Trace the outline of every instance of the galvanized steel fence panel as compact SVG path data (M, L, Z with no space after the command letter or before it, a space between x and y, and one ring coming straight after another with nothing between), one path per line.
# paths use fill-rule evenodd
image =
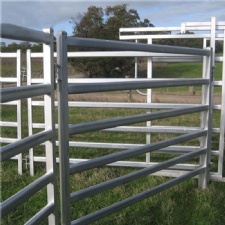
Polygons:
M47 205L26 223L29 224L39 224L47 217L49 217L49 224L58 224L58 219L56 209L56 162L59 162L60 172L60 192L61 224L88 224L180 183L187 179L197 176L200 187L205 188L209 180L211 147L211 130L218 132L218 128L212 128L212 92L214 59L225 62L224 58L214 56L209 48L202 49L184 48L168 46L150 45L127 42L92 39L74 38L68 37L65 32L57 34L57 54L53 52L53 42L54 38L51 30L46 30L45 33L15 26L3 24L2 37L14 38L45 43L43 49L43 53L35 53L27 52L27 84L33 87L18 87L19 97L10 89L1 90L2 96L2 102L12 101L28 97L29 137L1 148L2 160L6 160L14 155L30 149L30 175L34 173L34 161L41 162L46 162L47 173L8 200L2 203L4 216L39 190L47 185ZM68 79L67 62L67 57L91 57L137 57L141 56L148 57L148 79L123 79L92 79ZM177 177L170 181L93 213L72 221L70 203L77 201L116 187L149 174ZM116 166L140 167L141 170L70 194L70 175L105 165ZM75 124L69 124L68 115L69 117L68 107L77 107L128 108L147 109L147 113L133 116ZM152 79L152 62L182 61L187 62L194 61L203 62L203 77L196 79ZM86 102L68 101L68 94L100 92L120 90L133 90L142 88L148 89L147 103L99 102ZM202 104L187 104L151 103L151 88L182 86L202 86ZM142 132L147 134L147 144L107 143L70 141L68 136L98 130L109 132ZM196 112L201 113L201 124L197 127L163 126L152 126L151 121L156 119L187 114ZM93 159L78 159L70 158L70 146L74 147L95 148L107 148L120 149L120 152L111 154ZM31 57L43 57L44 63L44 78L32 78L31 67ZM161 163L151 162L150 152L158 152L165 153L169 151L172 155L174 153L182 155ZM98 47L104 49L111 49L114 51L67 53L68 45L88 47ZM155 143L151 143L151 132L159 132L173 133L182 135ZM32 106L44 106L44 123L33 123L32 114ZM33 146L45 143L46 157L34 156ZM200 146L176 146L178 143L200 137ZM54 56L57 57L57 82L58 102L54 102L55 79L54 74ZM122 161L126 159L146 152L146 162ZM224 29L224 23L215 25L215 21L210 23L205 23L204 26L211 29L219 28ZM219 36L215 32L210 35L198 35L194 37L205 38L224 38L224 34ZM219 171L222 171L224 153L220 150L225 147L220 145L219 158ZM185 164L184 162L197 156L201 158L197 164ZM221 111L221 123L224 124L224 105L213 106ZM189 26L198 30L199 24L192 23L181 26L183 31ZM147 127L127 126L134 123L147 121ZM55 124L54 113L54 106L58 106L58 118L59 124ZM33 128L41 128L45 131L33 135ZM31 97L44 95L44 101L35 100ZM215 85L224 86L225 79L213 83ZM59 129L59 140L55 140L55 129ZM59 157L56 158L55 145L59 145ZM165 109L158 112L151 112L152 109ZM219 140L224 140L224 128ZM26 37L21 33L17 31L26 32ZM181 35L185 38L194 36ZM218 154L213 150L212 155ZM169 28L173 31L178 28ZM29 95L31 89L33 94ZM222 91L224 97L224 87Z
M201 144L197 151L182 155L181 157L176 158L175 162L180 163L186 160L187 155L200 154L200 159L199 164L196 169L192 170L177 178L172 181L139 194L93 213L73 221L72 224L88 224L102 218L130 205L142 200L148 196L155 194L200 173L199 186L205 189L209 179L209 164L211 148L211 132L212 112L211 108L212 80L212 65L210 49L198 50L194 49L193 54L204 55L204 79L190 79L157 80L151 79L146 82L136 81L105 82L95 83L86 83L68 84L67 57L67 46L99 47L103 49L118 49L135 51L147 51L173 53L182 53L182 48L176 47L153 45L149 45L144 49L144 44L130 43L123 43L116 41L90 39L74 38L67 37L66 33L62 32L57 34L57 55L58 75L57 79L58 83L58 112L59 146L60 179L61 213L61 224L71 224L70 201L79 200L80 193L84 193L82 198L99 193L108 189L108 184L101 184L88 188L87 191L81 191L70 194L70 174L77 173L113 163L121 162L121 165L125 165L121 160L167 147L184 141L201 137ZM69 118L68 109L69 104L68 99L68 94L87 93L122 90L130 90L138 88L146 88L148 89L169 86L180 86L194 84L204 86L203 93L207 96L203 98L201 106L187 107L138 115L84 123L69 125L68 118ZM207 123L202 123L199 131L183 135L155 143L151 143L138 147L92 159L81 162L74 160L75 163L71 164L69 144L69 136L82 133L110 128L172 116L181 115L195 112L202 112L202 120L207 118ZM112 187L123 184L127 179L121 176ZM183 54L191 54L191 49L185 47ZM158 171L163 168L159 162ZM173 160L166 163L175 165ZM113 185L113 180L108 182Z
M12 196L1 203L1 218L5 217L13 210L25 202L37 192L46 187L47 189L47 193L46 206L44 207L25 224L39 224L48 218L49 224L58 224L56 186L56 160L55 137L54 104L54 89L55 85L54 74L54 57L53 53L54 49L54 38L52 30L48 29L42 32L8 24L1 24L1 37L10 39L45 43L43 45L44 61L43 65L44 69L43 73L44 77L43 84L25 86L21 86L21 83L17 83L17 87L9 87L1 88L1 103L8 104L16 101L16 103L22 99L27 98L31 98L37 96L44 96L45 113L45 126L43 131L23 138L19 137L15 140L7 145L3 146L0 151L1 155L1 162L9 159L18 154L22 155L22 153L26 152L30 149L42 143L45 143L46 165L46 173L42 176ZM19 68L18 79L21 79L21 71ZM18 111L21 119L22 112L20 108ZM20 118L20 122L19 126L21 126L22 122ZM3 79L5 83L8 79Z

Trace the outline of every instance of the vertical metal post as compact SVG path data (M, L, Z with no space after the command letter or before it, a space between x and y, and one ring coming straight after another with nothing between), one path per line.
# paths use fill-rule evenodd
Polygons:
M147 78L150 79L152 78L152 57L147 57ZM147 89L147 104L151 104L152 102L152 91L151 89ZM151 142L151 133L146 133L146 144L150 144ZM151 157L150 153L146 153L146 162L150 162L151 161ZM151 121L147 121L146 124L147 127L151 127L152 124ZM152 44L152 39L148 39L148 44ZM151 109L150 109L146 112L151 113Z
M57 203L57 188L56 165L56 154L55 131L55 117L54 94L55 83L54 74L54 38L52 29L44 29L43 31L50 34L52 38L51 43L47 45L43 43L43 61L44 83L51 84L51 93L44 96L44 110L45 126L45 130L52 130L53 134L52 139L45 142L46 165L46 172L51 172L54 174L52 183L47 185L47 195L48 203L54 203L54 213L50 214L48 218L49 225L52 224L58 224Z
M185 34L186 32L186 23L181 23L181 34Z
M216 19L215 17L211 17L211 33L210 42L210 46L212 49L212 65L214 68L215 64L215 53L216 37Z
M225 138L225 31L224 29L223 38L223 55L222 72L222 93L221 99L222 97L221 107L220 124L220 130L219 147L219 151L218 168L218 172L219 176L223 176L224 155L225 148L224 144Z
M29 136L33 135L33 131L32 108L32 98L28 98L27 100L28 118L28 132ZM31 78L32 80L31 71L31 51L29 48L26 53L27 67L27 85L31 85ZM32 148L30 149L29 150L29 162L30 176L34 176L34 161L33 148Z
M211 51L211 55L209 56L204 56L203 59L204 70L203 71L203 78L209 79L209 84L207 85L203 85L202 90L202 104L207 105L208 105L208 110L201 113L201 127L203 130L207 130L207 135L201 138L201 144L200 142L201 147L206 147L207 149L206 153L204 155L200 156L200 160L199 164L202 166L206 167L206 168L205 172L199 175L198 186L204 189L208 186L207 185L209 180L210 166L209 168L211 155L212 123L212 112L213 104L212 100L213 90L213 81L212 60L212 48Z
M135 79L139 78L138 77L138 57L135 57ZM138 40L135 40L136 43L138 43Z
M22 104L21 100L18 100L17 103L17 124L18 122L17 131L17 138L18 140L22 139ZM17 86L22 86L21 81L21 50L17 50ZM20 154L16 157L18 157L18 174L22 175L22 154Z
M70 214L70 198L69 167L69 141L68 118L68 94L67 61L67 32L61 32L57 34L57 54L58 76L58 109L59 143L59 159L60 181L60 191L61 225L68 225L71 223Z

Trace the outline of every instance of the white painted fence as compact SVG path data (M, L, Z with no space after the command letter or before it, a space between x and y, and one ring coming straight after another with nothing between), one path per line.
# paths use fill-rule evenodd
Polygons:
M213 127L213 133L218 135L219 143L218 149L212 149L212 155L218 157L217 160L218 167L217 171L211 173L211 180L225 181L223 172L224 170L224 162L225 140L225 22L217 22L215 17L212 17L210 22L190 22L182 23L180 27L156 27L134 28L121 28L119 32L121 40L134 40L138 43L138 40L146 40L150 44L154 42L154 40L173 39L199 39L203 40L203 49L207 44L209 40L210 46L213 50L213 62L214 70L216 70L216 62L222 62L222 69L221 80L214 80L214 87L221 87L221 103L218 105L213 104L213 109L217 111L220 110L220 127ZM166 62L186 62L190 61L192 62L199 61L199 58L187 57L153 57L150 56L148 59L148 67L150 67L148 74L148 78L151 78L152 74L151 66L153 62L159 62L157 61ZM222 56L218 56L215 54L216 44L217 41L223 41L223 52ZM150 102L152 101L151 96L151 91L149 91L147 97L147 101ZM138 77L137 64L137 58L136 61L135 77ZM194 34L186 34L186 32L194 32ZM162 34L155 34L150 32L157 32ZM164 33L169 32L169 35Z
M16 138L7 137L3 137L1 133L0 142L3 143L12 143L22 138L22 116L21 101L20 99L18 100L13 101L5 103L2 104L7 105L14 106L16 114L16 121L4 121L2 116L1 119L0 123L1 127L12 127L16 128L17 131ZM16 87L20 87L21 85L21 50L17 50L17 52L15 53L0 53L0 57L3 59L15 59L16 63L14 64L16 65L15 72L14 76L7 77L5 76L0 78L0 81L3 88L3 85L8 85ZM18 160L18 173L22 175L22 153L18 155L13 158Z

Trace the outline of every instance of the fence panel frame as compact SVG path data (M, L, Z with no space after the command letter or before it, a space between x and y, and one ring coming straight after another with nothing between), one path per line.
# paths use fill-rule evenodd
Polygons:
M54 89L55 85L54 78L54 57L53 53L54 49L54 38L52 30L45 30L45 32L29 29L22 27L9 24L1 24L2 30L1 37L11 39L32 41L37 42L43 42L44 56L44 84L28 86L22 86L14 88L5 88L1 89L2 96L1 103L42 95L48 95L45 99L45 121L46 123L44 131L9 144L1 148L1 152L5 157L1 160L6 160L13 155L35 146L46 141L46 154L48 158L46 162L46 173L41 177L36 180L11 197L6 200L1 204L2 210L5 213L0 217L4 217L19 205L23 203L39 190L47 186L47 204L35 215L26 224L36 224L42 222L47 217L49 224L58 224L56 185L56 163L55 146L54 113ZM13 148L18 146L18 149ZM33 92L29 93L31 89ZM49 116L49 109L51 113Z
M68 109L65 108L69 106L68 99L68 94L102 91L117 90L127 89L134 89L136 84L141 86L142 82L132 85L131 82L99 83L94 83L90 84L86 83L81 83L70 85L68 84L67 57L67 46L79 46L108 48L117 49L122 48L122 50L138 50L138 46L143 51L143 44L139 44L121 43L117 41L110 41L91 39L74 38L68 37L64 31L57 34L57 43L58 89L58 96L59 100L58 104L59 110L59 133L60 171L61 211L61 223L66 225L71 223L70 212L69 210L70 198L70 184L68 170L70 173L79 172L97 167L123 159L137 153L136 149L126 151L109 155L78 163L69 165L69 134L80 133L79 128L84 128L84 124L72 125L68 125ZM88 224L99 219L115 212L115 208L123 205L121 209L130 205L133 200L125 199L124 201L115 204L76 220L72 222L72 224ZM179 180L182 180L204 172L204 181L208 181L209 163L205 163L202 163L198 169L187 173L180 177L174 178L174 184L179 183ZM208 76L211 76L211 69L208 74L207 70L206 80L202 79L203 84L207 86L207 92L208 96L204 102L204 106L207 112L206 115L209 116L210 106L210 99L211 92L209 87L212 83ZM170 53L176 53L177 50L180 54L182 48L176 48L172 49L167 46L149 45L145 51L164 51ZM96 121L92 123L100 123L99 129L107 128L108 127L107 123L109 122L109 127L112 127L110 119L103 121ZM205 48L202 52L194 50L194 54L205 54L208 59L211 59L211 51ZM204 146L207 150L204 158L207 158L206 162L208 162L209 156L211 150L208 144L209 142L206 137L207 141ZM208 125L204 127L202 132L209 136L211 126ZM91 121L90 123L86 123L87 127L84 132L93 130ZM135 202L144 198L137 196L139 197L134 196L130 199L136 199ZM157 83L149 86L152 88L160 86ZM190 49L184 48L184 54L191 51ZM194 133L190 135L193 138L198 137ZM207 69L210 69L211 64L207 63ZM163 140L162 146L168 142ZM167 185L165 185L163 189L164 191ZM167 187L171 187L169 183ZM203 184L202 188L206 188ZM144 193L140 193L141 197ZM159 186L157 190L161 189ZM209 124L211 121L209 118Z

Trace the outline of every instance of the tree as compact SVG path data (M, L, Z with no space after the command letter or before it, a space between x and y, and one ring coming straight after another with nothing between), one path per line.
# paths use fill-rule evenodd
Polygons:
M90 6L92 7L89 7L87 12L83 15L79 13L77 17L77 19L73 19L74 27L74 34L77 36L88 38L89 37L98 37L102 30L103 26L103 17L104 15L103 10L100 6L100 8L94 6Z
M126 4L121 4L123 5L109 6L104 9L100 7L93 6L89 7L86 13L82 14L79 13L77 16L70 21L73 25L74 33L73 31L74 36L78 37L91 38L96 38L112 40L119 40L119 28L124 27L132 27L149 26L153 26L148 19L144 19L144 21L141 21L138 12L134 9L128 9ZM76 58L76 60L71 60L71 64L91 77L123 77L130 74L133 67L133 59L127 58L79 58L81 59ZM82 50L80 47L76 50ZM100 50L98 49L90 49L93 50Z

